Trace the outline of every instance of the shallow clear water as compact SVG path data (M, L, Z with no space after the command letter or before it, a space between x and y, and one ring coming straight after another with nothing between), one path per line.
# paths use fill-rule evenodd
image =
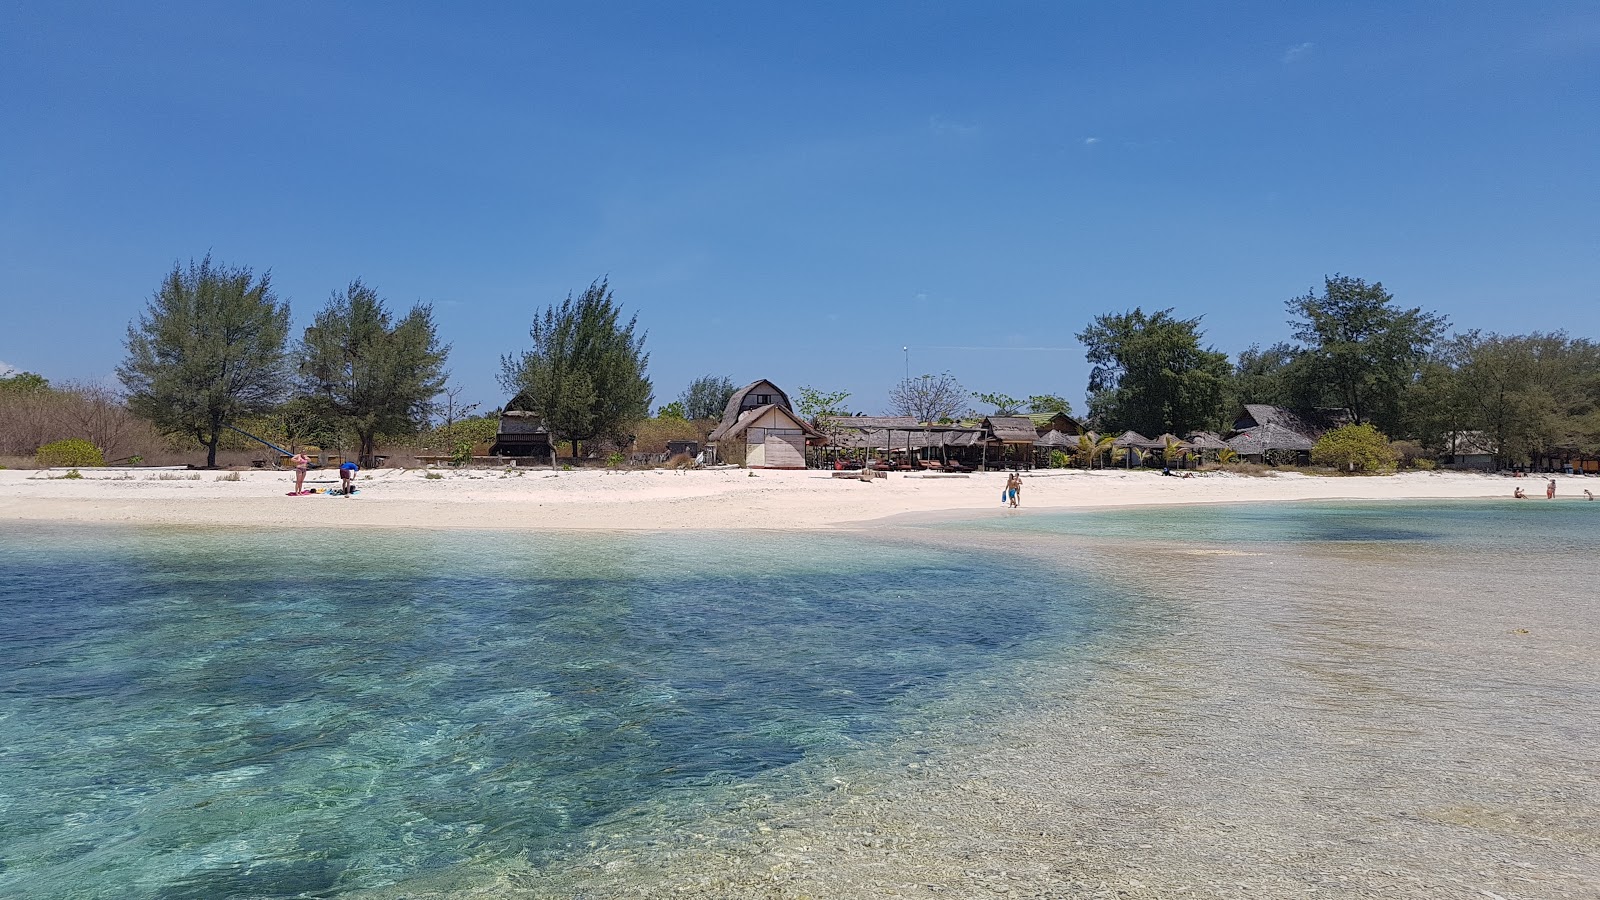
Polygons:
M1089 606L1038 591L1038 573L974 554L815 535L577 536L456 532L431 534L42 528L0 532L0 896L39 897L322 897L469 864L555 852L596 821L625 819L629 807L691 802L722 786L813 757L840 753L900 727L946 683L1046 645L1069 643L1093 620Z
M1532 821L1554 801L1516 791L1571 781L1594 718L1583 635L1594 631L1591 558L1600 504L1508 502L1203 506L1012 517L974 525L932 525L868 535L574 535L60 528L0 530L0 897L317 897L469 889L506 872L565 871L539 891L602 881L585 853L618 866L610 886L645 879L763 859L744 844L759 822L816 805L840 777L888 796L918 796L905 766L958 745L981 755L986 722L1063 708L1073 741L1020 783L1087 770L1071 787L1083 821L1116 810L1101 839L1110 849L1191 816L1200 828L1219 812L1264 823L1258 842L1317 841L1396 809L1439 806L1433 769L1449 753L1464 792ZM1172 861L1130 847L1152 873L1169 863L1176 884L1235 866L1241 830L1214 848L1195 830ZM1142 822L1139 789L1119 780L1153 765L1194 776L1156 789L1160 818ZM972 835L1011 820L1008 806L989 804L976 820L942 807ZM680 849L699 845L719 820L734 849L714 861ZM1538 779L1503 791L1495 780L1509 760ZM1575 630L1569 643L1538 641L1563 616ZM1385 602L1394 591L1429 600L1420 606ZM1249 788L1264 768L1275 773L1271 791ZM1511 696L1521 705L1515 720L1496 713ZM1472 633L1445 633L1458 615Z

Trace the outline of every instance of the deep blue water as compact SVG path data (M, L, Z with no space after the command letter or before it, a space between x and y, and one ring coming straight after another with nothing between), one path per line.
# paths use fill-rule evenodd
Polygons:
M1041 648L1069 643L1096 621L1088 587L1049 591L1039 569L1006 559L816 535L575 536L490 533L347 533L55 528L0 531L0 897L326 897L493 859L555 853L594 822L625 821L630 807L694 797L813 756L842 753L894 732L946 683Z

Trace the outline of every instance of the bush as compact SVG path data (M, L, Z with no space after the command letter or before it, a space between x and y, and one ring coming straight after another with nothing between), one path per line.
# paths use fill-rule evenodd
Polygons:
M1328 432L1317 441L1311 452L1311 460L1318 465L1325 465L1347 472L1368 472L1392 467L1397 457L1386 436L1369 424L1345 426Z
M1423 463L1431 463L1433 458L1431 454L1418 443L1410 441L1393 441L1390 445L1398 464L1402 468L1424 468Z
M1059 450L1051 450L1049 457L1049 466L1052 468L1068 468L1072 463L1073 457Z
M78 479L82 479L83 477L79 471L75 467L63 475L61 478L71 480Z
M72 466L99 467L105 465L104 458L99 448L88 441L80 438L69 438L48 443L38 448L35 455L37 463L42 467Z
M1411 463L1411 467L1420 471L1430 471L1437 468L1437 464L1436 460L1429 458L1416 458Z
M613 469L622 467L626 463L626 458L622 453L613 451L606 456L605 461L606 466Z

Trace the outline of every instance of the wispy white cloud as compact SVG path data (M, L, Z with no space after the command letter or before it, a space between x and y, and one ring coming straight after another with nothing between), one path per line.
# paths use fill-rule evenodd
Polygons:
M1293 63L1301 59L1313 51L1315 44L1312 42L1303 42L1287 48L1280 57L1280 62L1287 64Z
M1088 137L1083 140L1083 144L1086 146L1093 146L1101 143L1101 138L1097 137Z
M0 360L0 377L8 377L17 372L18 370L13 366Z
M978 134L979 128L976 124L965 123L948 119L940 115L929 116L928 125L931 131L936 134L966 137Z

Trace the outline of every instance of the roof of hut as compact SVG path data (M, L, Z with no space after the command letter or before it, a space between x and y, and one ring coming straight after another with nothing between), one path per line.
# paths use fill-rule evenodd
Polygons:
M742 433L754 422L769 411L776 410L788 419L808 437L818 437L822 435L817 430L787 407L779 404L768 404L744 411L733 423L725 421L717 426L707 438L708 442L714 443L720 440Z
M1349 411L1341 408L1307 408L1295 409L1267 404L1244 404L1233 424L1234 431L1248 431L1260 426L1275 425L1314 439L1329 430L1348 424L1352 421Z
M1268 423L1242 433L1227 441L1229 447L1244 456L1259 455L1272 450L1309 451L1313 448L1314 442L1305 436L1286 427L1273 423Z
M1116 448L1124 448L1153 449L1157 447L1164 447L1164 444L1153 441L1134 431L1128 430L1114 440L1112 446Z
M765 385L782 400L777 404L787 409L792 409L792 405L786 393L774 383L765 379L759 379L735 391L730 397L724 412L722 423L728 424L736 420L739 411L747 395L760 386Z
M826 416L820 417L823 423L836 428L853 429L917 429L923 427L912 416L862 416Z
M984 419L984 424L997 440L1006 443L1035 443L1038 438L1038 433L1031 419L1025 416L1004 417L992 416Z
M1169 443L1173 444L1182 449L1189 449L1193 446L1188 442L1175 436L1175 435L1169 432L1163 434L1152 441L1156 448L1165 449Z
M1220 436L1213 432L1198 431L1190 433L1186 439L1190 446L1195 449L1210 450L1225 449L1229 446Z
M1050 430L1038 438L1035 444L1038 447L1053 448L1076 447L1077 443L1076 439L1063 434L1056 430Z

